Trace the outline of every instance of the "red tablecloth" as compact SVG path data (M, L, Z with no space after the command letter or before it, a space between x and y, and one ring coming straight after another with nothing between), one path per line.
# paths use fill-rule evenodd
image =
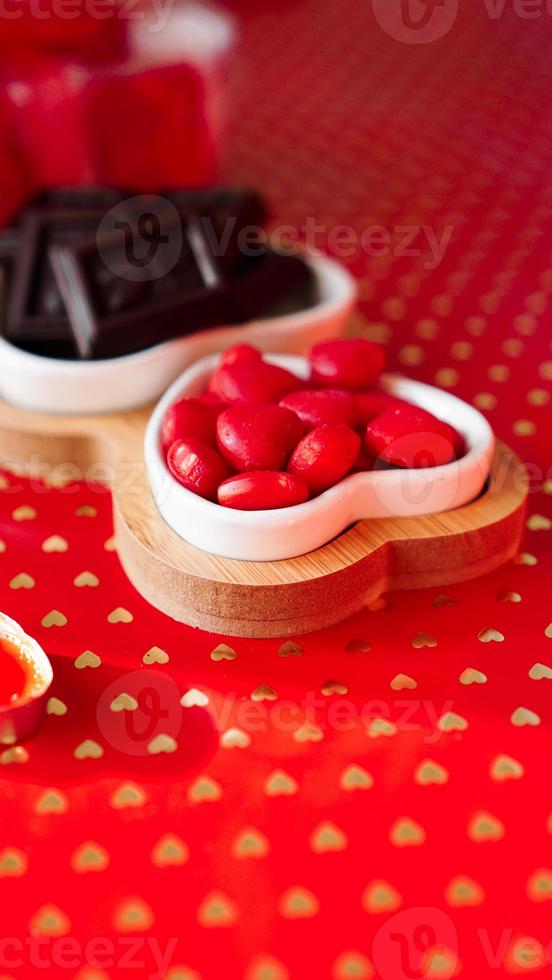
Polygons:
M444 37L422 45L420 30L397 42L376 23L370 2L304 0L263 5L235 4L243 24L241 68L235 83L236 120L227 165L227 176L266 190L278 220L300 225L309 215L322 225L321 246L335 224L384 228L380 255L358 253L349 260L361 283L362 301L355 328L388 345L390 366L447 388L484 409L498 434L533 465L527 538L517 562L477 582L392 596L332 629L285 643L216 637L174 623L147 605L126 581L113 548L109 495L90 485L47 489L10 475L1 487L1 606L41 641L55 664L52 711L38 737L0 757L1 977L77 977L81 980L158 975L174 980L341 980L507 976L518 973L551 974L552 804L549 791L552 660L550 585L551 472L550 433L552 241L550 19L544 5L535 19L480 0L462 4ZM146 711L127 711L140 691ZM446 245L440 262L432 235Z

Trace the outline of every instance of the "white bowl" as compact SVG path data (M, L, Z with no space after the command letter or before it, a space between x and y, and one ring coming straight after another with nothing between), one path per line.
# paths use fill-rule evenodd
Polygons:
M409 517L441 512L462 506L479 495L488 477L495 444L493 433L487 421L476 409L450 394L434 387L396 376L384 376L383 385L390 393L416 404L455 426L466 440L466 453L462 459L438 467L407 470L385 470L352 474L333 487L306 503L283 509L259 511L241 511L223 507L202 498L185 489L170 474L165 464L161 448L160 431L165 412L173 402L183 395L198 395L218 362L217 356L209 356L191 366L168 390L153 412L145 435L145 460L154 498L165 521L180 537L204 551L229 558L253 561L284 560L315 550L360 519L396 516ZM265 359L291 370L301 378L308 378L308 361L301 357L271 355Z
M344 329L356 299L357 289L355 280L343 266L328 257L315 256L307 258L315 276L315 288L319 301L313 306L298 312L252 321L242 325L228 325L205 330L129 355L98 361L72 361L39 356L19 349L0 337L0 396L15 405L33 411L63 415L111 413L129 410L156 400L188 364L207 354L222 350L235 343L251 342L264 351L280 351L301 352L321 340L336 336Z

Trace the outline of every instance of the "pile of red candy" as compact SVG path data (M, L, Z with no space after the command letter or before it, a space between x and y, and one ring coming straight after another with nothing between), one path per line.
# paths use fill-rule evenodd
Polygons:
M175 479L187 489L218 504L242 510L265 510L301 504L338 483L350 473L390 467L417 468L446 464L464 454L463 438L451 426L418 407L390 395L376 385L386 362L384 352L380 346L363 339L346 339L319 343L309 354L310 378L307 383L286 369L263 360L259 350L244 344L225 351L202 396L181 398L168 409L162 427L162 444L168 468Z

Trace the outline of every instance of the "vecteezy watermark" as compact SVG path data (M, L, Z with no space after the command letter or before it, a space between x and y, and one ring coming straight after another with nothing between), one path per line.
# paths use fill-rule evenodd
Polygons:
M18 21L23 17L29 17L40 22L56 20L66 22L73 22L80 18L92 21L103 21L116 19L127 21L137 21L148 20L148 30L155 33L163 29L167 23L175 0L151 0L148 5L141 4L139 0L0 0L0 20Z
M376 22L387 35L398 42L414 45L427 44L441 39L447 35L454 25L458 16L459 8L459 0L371 0L372 8ZM552 0L480 0L490 21L496 21L501 19L507 9L511 9L520 20L537 20L545 14L552 16Z
M99 729L107 742L122 754L145 757L148 753L148 747L160 736L171 741L176 740L182 727L182 711L179 688L170 676L154 670L137 670L126 674L113 682L104 690L97 704L96 715Z
M455 22L458 12L458 0L372 0L372 7L375 19L382 30L390 37L399 42L410 44L426 44L439 40L449 32Z
M204 269L206 257L219 258L225 255L230 243L244 257L256 258L268 249L293 255L309 254L314 255L329 254L338 259L352 259L359 255L375 258L419 258L425 271L433 271L441 264L454 235L455 226L450 224L438 227L430 224L397 224L390 227L374 224L360 228L347 224L323 224L313 216L306 216L301 226L278 224L268 229L259 225L237 226L237 217L231 216L218 223L209 215L197 215L194 220L182 218L174 205L165 197L158 195L143 195L121 201L105 215L98 228L96 239L98 252L106 271L123 279L138 283L158 279L172 272L186 248L198 267Z
M102 936L94 937L84 942L73 936L50 937L42 935L36 930L31 929L27 937L0 937L0 969L11 972L15 970L46 970L57 969L76 970L84 966L99 970L114 968L140 971L138 975L149 980L161 980L165 977L180 940L174 936L162 944L154 937L135 936L119 937L115 940Z
M381 980L424 980L434 975L435 959L439 957L439 980L448 980L455 975L458 959L458 936L452 919L444 911L434 907L419 906L401 911L388 919L375 935L372 946L372 962Z

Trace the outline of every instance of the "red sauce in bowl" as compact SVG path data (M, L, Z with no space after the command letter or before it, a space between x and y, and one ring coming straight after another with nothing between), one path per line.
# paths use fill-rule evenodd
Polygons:
M30 678L21 661L21 654L17 645L6 638L0 638L0 707L9 706L18 701L23 694Z

